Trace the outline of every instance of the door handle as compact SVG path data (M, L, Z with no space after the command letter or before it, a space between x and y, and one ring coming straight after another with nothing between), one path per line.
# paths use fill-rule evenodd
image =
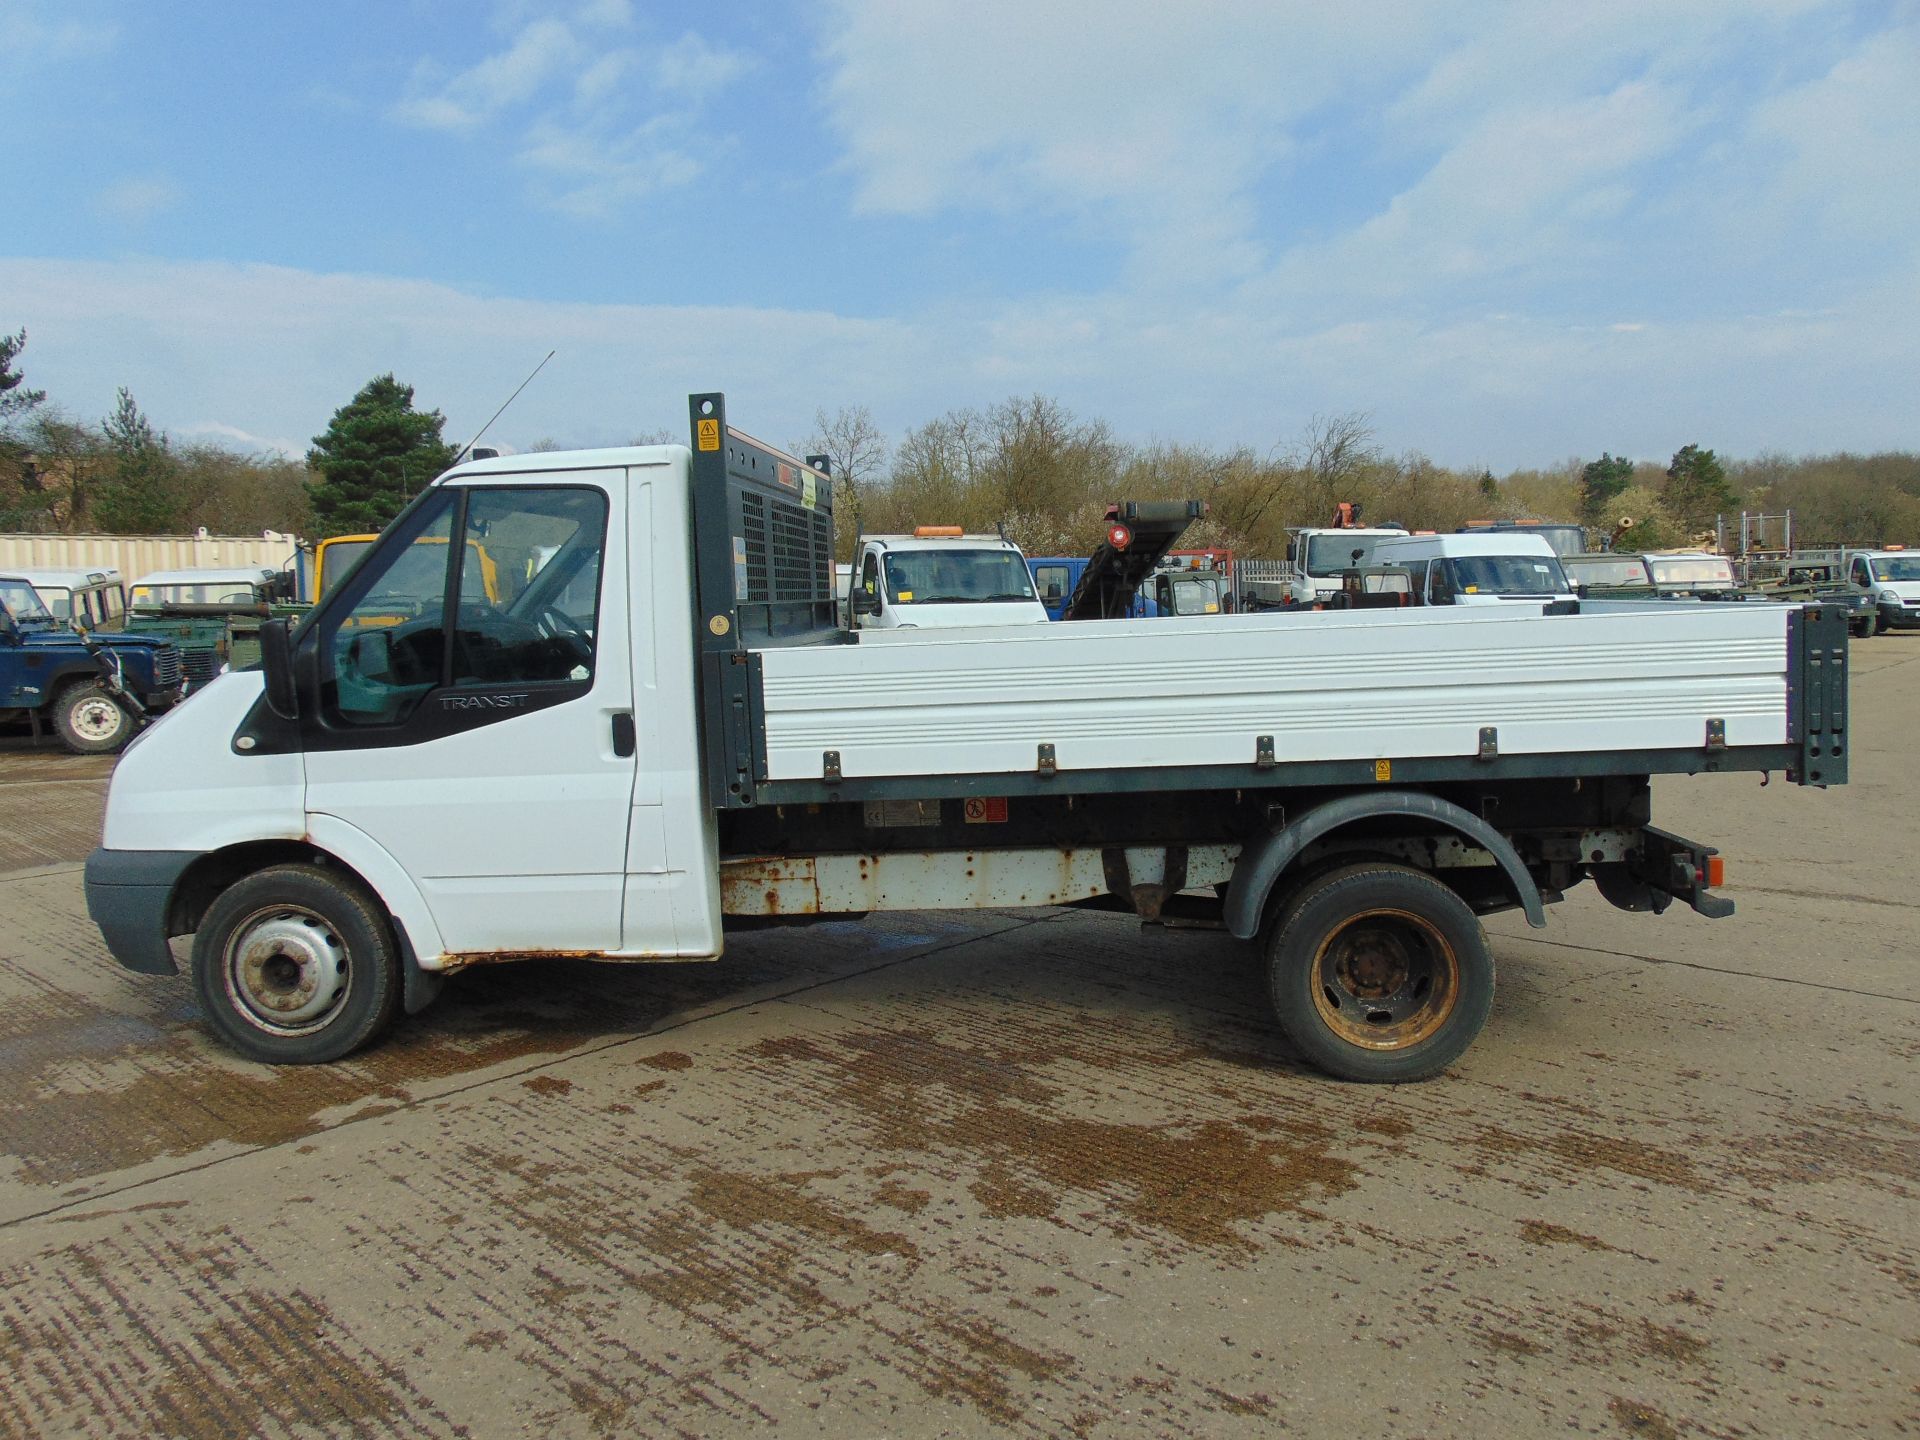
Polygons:
M614 712L611 717L612 740L614 752L618 757L627 758L634 756L637 747L635 721L631 712Z

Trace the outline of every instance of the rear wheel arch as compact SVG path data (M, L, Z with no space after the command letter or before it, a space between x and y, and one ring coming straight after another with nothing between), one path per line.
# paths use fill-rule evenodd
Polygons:
M1491 854L1532 928L1545 928L1544 904L1538 885L1510 842L1484 820L1456 804L1422 791L1399 790L1355 793L1322 804L1244 847L1237 864L1225 903L1227 929L1239 939L1253 939L1272 918L1275 904L1335 865L1327 861L1296 875L1298 856L1314 842L1365 821L1398 817L1454 833ZM1339 862L1350 864L1365 856L1355 854Z

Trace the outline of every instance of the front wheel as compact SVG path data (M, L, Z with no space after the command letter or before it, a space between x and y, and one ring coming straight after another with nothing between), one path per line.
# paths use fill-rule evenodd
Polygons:
M1850 623L1850 633L1855 638L1866 638L1874 633L1875 623L1873 619L1863 618Z
M135 730L135 719L111 697L96 679L70 684L57 695L52 715L55 730L64 747L75 754L107 754L116 752L125 746Z
M248 1058L275 1064L320 1064L344 1057L385 1032L397 1013L401 989L397 948L388 918L376 900L359 883L312 864L273 865L235 882L213 902L193 939L193 970L196 987L210 1023L223 1040Z
M1487 1020L1494 992L1494 964L1478 919L1459 895L1424 872L1403 866L1374 864L1345 867L1314 879L1291 897L1268 934L1267 951L1271 995L1282 1030L1307 1060L1338 1078L1379 1083L1417 1081L1438 1074L1464 1053Z

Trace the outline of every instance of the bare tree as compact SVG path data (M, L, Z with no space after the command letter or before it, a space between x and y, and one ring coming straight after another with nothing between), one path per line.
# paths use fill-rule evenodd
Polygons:
M823 406L816 411L814 432L803 448L806 454L825 454L829 459L835 492L836 553L849 558L863 523L867 488L881 479L887 460L890 446L865 405L842 406L830 416Z

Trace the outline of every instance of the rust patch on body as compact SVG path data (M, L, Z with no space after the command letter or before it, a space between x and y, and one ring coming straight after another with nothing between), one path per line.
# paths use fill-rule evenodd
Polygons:
M639 1058L637 1063L657 1070L668 1071L680 1071L688 1069L694 1064L691 1057L681 1052L673 1051L666 1051Z
M570 1093L574 1087L571 1081L562 1077L550 1075L538 1075L521 1081L523 1087L536 1094L547 1096L564 1096Z

